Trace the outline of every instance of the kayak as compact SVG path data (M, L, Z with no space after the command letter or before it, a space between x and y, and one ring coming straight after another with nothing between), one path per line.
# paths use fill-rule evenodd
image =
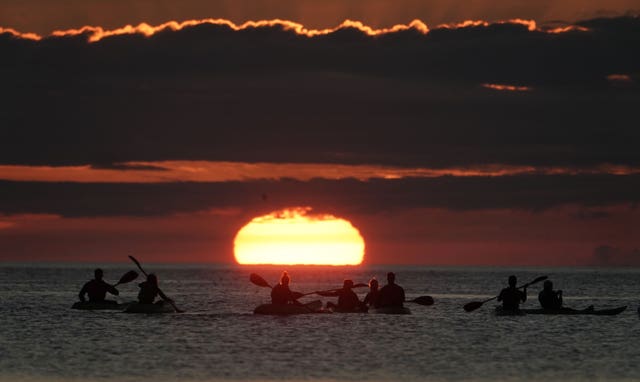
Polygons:
M331 312L322 309L322 302L319 300L302 305L287 304L283 305L269 304L264 304L260 305L254 309L254 314L269 315L293 315L302 314L323 313L327 313Z
M508 309L506 310L501 306L496 306L495 310L495 314L498 316L521 316L527 314L521 309L516 310L512 310Z
M385 307L375 308L368 310L372 313L379 314L411 314L411 310L409 308L405 307L399 307L395 306L397 307Z
M87 302L78 301L72 305L71 309L82 310L122 310L126 308L130 303L123 303L121 304L114 301L100 302L91 302L85 301Z
M617 308L596 310L591 307L580 310L570 308L552 309L544 309L540 308L536 309L522 309L514 311L508 310L503 310L501 306L497 306L495 310L497 316L519 316L531 314L554 315L616 315L626 310L627 306L622 306Z
M523 312L527 314L537 314L560 315L616 315L626 310L627 306L622 306L617 308L596 310L592 307L580 310L570 308L552 309L522 309Z
M144 304L133 302L123 311L126 313L143 313L150 314L171 313L175 312L174 308L169 304L162 302L157 303L153 304Z
M358 307L354 309L341 309L336 306L328 308L328 310L334 313L367 313L368 311L368 307Z

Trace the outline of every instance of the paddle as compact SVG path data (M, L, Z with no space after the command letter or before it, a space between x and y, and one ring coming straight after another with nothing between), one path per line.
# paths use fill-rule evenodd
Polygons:
M132 270L124 274L120 279L113 287L115 287L121 284L124 284L132 281L138 277L138 273Z
M179 309L170 299L166 298L163 297L164 293L163 294L159 288L158 287L158 291L161 297L165 301L169 303L174 309L177 313L183 313L184 311ZM137 259L136 259L132 256L128 256L137 266L142 273L147 277L149 276L147 274L141 266Z
M475 301L468 303L463 306L464 310L468 312L471 312L479 308L485 303L493 300L499 297L500 296L494 296L494 297L487 299L483 301ZM517 287L517 289L520 289L547 279L549 277L547 276L541 276L528 283L521 286Z
M270 284L263 278L260 276L254 273L250 274L250 281L254 284L258 286L272 288Z
M322 291L316 291L302 294L302 296L305 296L313 294L317 294L322 295L322 293L331 293L339 291L343 289L344 288L337 288L335 289L328 290ZM368 287L368 284L360 283L356 284L355 284L350 288L357 288L364 287Z
M405 300L405 302L418 303L416 304L428 306L434 304L434 299L430 296L422 296L409 300Z
M274 288L265 280L265 279L258 275L254 273L250 274L250 281L254 284L261 287L266 287L272 289ZM312 293L305 294L298 292L292 292L293 295L296 300L304 296Z

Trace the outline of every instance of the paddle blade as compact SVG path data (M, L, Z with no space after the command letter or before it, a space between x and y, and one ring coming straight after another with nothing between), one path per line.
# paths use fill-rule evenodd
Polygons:
M138 277L138 273L132 270L133 271L129 271L123 275L120 279L117 284L122 284L130 282L134 280Z
M429 306L434 304L434 299L430 296L421 296L409 301L410 302L417 303L417 304Z
M463 307L466 312L471 312L479 308L483 305L483 302L478 301L474 301L464 305L464 307Z
M260 276L254 273L253 272L250 276L250 281L254 284L258 286L271 288L271 287L267 281L265 280Z
M528 284L534 284L544 280L548 279L548 276L541 276L537 278Z
M145 272L141 266L141 265L138 260L134 257L130 255L128 257L134 262L142 273L146 276L147 276L146 272Z
M362 283L358 283L356 284L351 288L355 288L368 287L368 284Z

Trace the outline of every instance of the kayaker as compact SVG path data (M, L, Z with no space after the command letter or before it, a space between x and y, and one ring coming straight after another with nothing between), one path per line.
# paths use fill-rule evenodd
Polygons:
M321 291L316 293L325 297L338 297L338 301L337 304L331 302L327 302L327 308L333 308L342 311L361 311L363 307L356 293L352 290L354 286L354 282L349 279L344 280L342 289L334 291Z
M379 284L376 278L374 276L369 282L369 286L370 290L365 297L363 303L369 307L374 307L377 303L379 296Z
M273 287L271 293L272 304L279 305L285 305L291 303L297 305L302 305L295 297L294 293L289 289L290 278L287 272L285 270L280 278L280 283Z
M162 293L158 286L158 277L154 274L149 274L146 281L139 284L140 290L138 294L138 300L140 304L154 304L156 297L160 296L164 301L173 302L172 300Z
M509 287L502 289L498 297L497 296L497 301L502 301L503 310L515 311L519 311L519 304L526 301L527 297L527 293L526 285L522 291L516 288L517 280L516 276L512 275L508 279Z
M393 272L389 272L387 275L388 284L381 288L379 294L377 302L375 306L376 308L387 307L402 307L405 300L405 293L403 288L395 283L395 275Z
M553 284L550 280L546 280L543 285L543 290L539 293L538 297L541 307L545 309L561 309L563 304L562 295L562 290L554 291L553 288Z
M117 304L117 302L112 300L105 300L107 292L113 295L119 295L119 291L114 287L103 280L103 269L98 268L94 270L94 278L86 283L84 285L79 293L79 297L80 301L85 302L85 294L88 295L89 302L110 303Z

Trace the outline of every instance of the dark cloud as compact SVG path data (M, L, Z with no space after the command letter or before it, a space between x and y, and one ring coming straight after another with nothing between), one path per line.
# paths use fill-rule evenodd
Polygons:
M418 208L442 208L451 210L516 209L539 211L568 204L584 206L588 209L602 206L638 203L640 196L640 176L537 176L441 178L361 181L353 180L330 181L318 179L306 182L292 180L212 183L114 184L52 183L24 182L0 182L0 214L54 214L70 217L115 216L141 216L162 215L232 207L241 209L251 215L292 206L312 206L320 212L343 214L371 214Z
M84 36L49 38L39 42L17 39L7 34L0 36L0 79L5 90L0 96L0 164L92 164L105 167L118 162L186 159L283 162L368 163L435 167L495 163L526 165L589 166L608 163L638 166L640 157L635 144L640 138L640 131L635 126L640 93L637 81L619 89L606 78L612 74L636 76L640 71L640 18L628 17L583 22L591 31L554 34L528 30L524 25L504 24L456 29L437 29L425 35L413 30L370 38L356 29L344 29L330 35L310 38L274 26L233 32L229 27L206 24L177 31L163 31L149 38L139 35L115 36L90 45ZM502 83L532 87L528 92L502 92L481 87L485 83Z
M571 214L571 217L578 220L584 220L605 219L611 217L611 213L605 211L582 209L577 212Z

